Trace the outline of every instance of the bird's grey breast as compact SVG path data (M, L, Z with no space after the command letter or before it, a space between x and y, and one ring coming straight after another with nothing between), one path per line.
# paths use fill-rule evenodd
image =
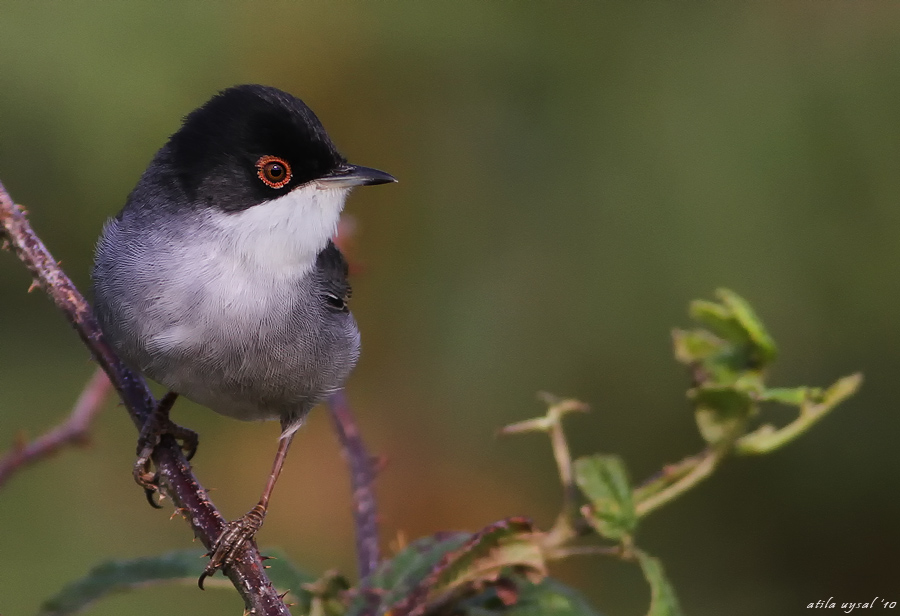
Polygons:
M134 216L110 222L98 247L95 275L98 314L105 334L128 363L154 380L220 413L243 419L273 419L306 412L326 395L341 387L355 364L359 351L359 336L355 321L343 303L349 291L344 260L330 242L313 263L291 267L282 263L269 267L246 257L246 250L204 214L194 212L159 229Z

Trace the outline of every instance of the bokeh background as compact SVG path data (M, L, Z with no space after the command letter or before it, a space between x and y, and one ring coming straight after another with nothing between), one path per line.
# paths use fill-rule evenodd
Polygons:
M664 561L688 615L794 615L819 598L861 602L875 595L900 600L900 453L900 315L900 6L886 2L764 2L748 4L434 2L190 3L125 1L116 3L1 3L0 8L0 178L77 284L87 291L92 248L105 218L117 211L149 160L186 114L221 88L248 81L274 85L300 96L314 109L350 161L387 170L401 179L398 185L359 190L347 206L356 223L354 310L363 332L364 354L347 389L370 447L391 460L378 481L384 546L444 529L475 529L502 517L525 513L547 528L557 512L560 493L547 440L537 435L497 439L497 427L543 413L536 390L585 399L594 412L569 422L573 450L621 453L636 481L702 447L684 396L688 378L670 356L669 329L687 325L686 303L724 285L753 302L783 350L772 384L821 386L858 369L867 375L863 391L795 444L767 458L730 460L708 483L645 520L637 540ZM15 477L0 493L0 614L32 614L41 601L103 559L139 556L189 546L187 525L149 508L130 477L136 433L122 409L109 404L87 450L70 450ZM65 415L93 369L84 347L41 293L26 294L30 279L12 256L0 253L0 443L4 448L21 431L36 436ZM259 541L284 547L307 571L354 570L348 479L325 412L315 412L292 452ZM202 434L195 469L227 516L236 517L256 502L275 449L277 425L239 423L183 402L174 417ZM646 610L648 592L635 566L585 557L552 570L610 616L637 616ZM148 590L102 602L90 614L240 613L236 592L187 588Z

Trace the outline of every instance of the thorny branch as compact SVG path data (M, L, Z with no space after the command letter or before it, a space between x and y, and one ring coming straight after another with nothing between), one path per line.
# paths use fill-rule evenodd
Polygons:
M4 456L0 459L0 488L16 472L29 464L50 456L66 445L83 445L87 443L88 432L92 421L100 411L111 390L111 385L106 375L101 369L97 369L85 387L67 419L62 423L29 443L18 443Z
M0 239L3 245L11 248L33 276L35 283L46 292L76 330L121 397L135 425L140 429L156 402L143 379L126 368L105 341L89 306L29 225L24 210L15 204L0 182ZM194 533L206 547L210 548L224 527L225 521L197 480L174 439L166 435L154 454L154 461L159 469L162 487L190 524ZM258 616L289 616L290 612L266 575L255 542L247 542L236 562L226 573L242 597L249 613Z

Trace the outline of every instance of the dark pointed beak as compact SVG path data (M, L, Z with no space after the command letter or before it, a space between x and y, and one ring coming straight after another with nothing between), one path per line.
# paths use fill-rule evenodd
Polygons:
M342 166L314 181L323 188L348 188L358 186L363 186L374 185L397 182L395 178L389 174L376 169L353 165L342 165Z

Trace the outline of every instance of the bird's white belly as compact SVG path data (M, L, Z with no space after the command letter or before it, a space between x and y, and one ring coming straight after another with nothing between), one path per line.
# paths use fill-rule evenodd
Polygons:
M308 359L322 352L316 342L321 325L297 308L298 285L290 279L275 280L272 272L262 272L235 261L227 254L218 254L215 259L195 259L203 248L198 246L190 261L197 263L196 276L189 281L182 280L165 294L166 301L158 303L155 313L141 321L149 325L146 334L146 356L151 360L143 369L153 379L189 398L222 414L245 420L275 419L287 411L287 407L304 403L311 393L302 383L314 380L308 373L316 368Z

